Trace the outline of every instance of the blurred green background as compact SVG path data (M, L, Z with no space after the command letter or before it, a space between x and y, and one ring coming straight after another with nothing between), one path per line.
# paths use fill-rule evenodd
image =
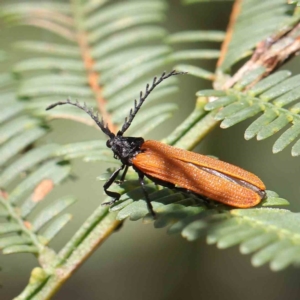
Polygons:
M140 222L126 221L120 231L115 233L101 246L63 287L53 299L105 299L142 300L217 299L245 300L256 299L300 299L299 270L291 268L278 273L272 272L267 265L258 269L251 266L250 257L241 255L237 247L225 250L219 250L214 246L207 246L204 239L191 243L178 236L168 236L164 229L156 231L151 224L145 225ZM268 189L276 191L281 196L289 200L293 211L299 211L300 177L299 158L292 158L288 149L274 156L271 151L272 145L278 136L259 142L255 140L245 141L243 137L244 132L251 120L227 130L215 129L196 150L202 153L213 155L254 172L264 180ZM52 193L47 201L55 199L62 195L73 194L80 200L70 209L75 218L51 244L56 250L60 249L104 198L102 186L96 179L109 165L76 161L74 165L74 174L79 176L76 181L68 181ZM182 6L178 0L169 1L170 8L166 24L170 33L186 29L225 29L231 8L231 3L209 3L186 6ZM2 286L0 293L0 300L8 300L19 294L27 283L31 269L38 264L36 259L28 254L6 256L0 255L0 282ZM159 139L166 136L192 111L195 101L195 91L211 87L209 83L188 76L180 77L180 93L160 101L176 101L180 108L174 117L146 138ZM39 30L26 27L0 30L0 48L9 51L9 60L0 65L1 72L7 71L12 62L21 60L20 53L10 47L11 42L24 39L40 38L47 41L55 41L57 37ZM64 143L96 139L100 133L93 129L71 121L53 121L53 131L43 141ZM295 74L300 72L300 59L296 59L284 66ZM197 46L206 48L202 42ZM213 61L209 67L213 69Z

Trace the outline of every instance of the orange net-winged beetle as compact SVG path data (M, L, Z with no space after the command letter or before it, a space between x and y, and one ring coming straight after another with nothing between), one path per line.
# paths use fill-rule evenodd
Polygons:
M174 70L168 74L163 73L158 80L155 76L151 85L147 84L145 91L140 93L140 97L138 103L135 99L133 111L131 110L122 127L116 134L112 132L104 122L91 110L77 102L72 102L69 100L55 103L47 107L47 111L59 105L70 104L85 111L96 123L102 131L109 138L106 143L107 147L111 149L115 158L120 160L122 165L115 171L104 185L104 190L107 195L113 198L110 202L102 203L111 205L119 199L121 194L107 190L116 179L119 173L123 170L120 182L124 181L128 168L131 167L137 172L139 179L147 204L150 213L155 217L152 205L144 185L144 177L147 177L157 184L170 188L193 193L234 207L247 208L257 205L266 196L264 183L255 175L234 165L221 161L217 159L164 144L158 141L150 140L145 141L142 137L123 137L124 133L130 126L137 113L148 96L154 89L158 85L164 80L172 76L182 74Z

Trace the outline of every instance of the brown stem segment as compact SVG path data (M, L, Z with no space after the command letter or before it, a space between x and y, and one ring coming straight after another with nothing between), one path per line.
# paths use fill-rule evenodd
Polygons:
M82 9L82 3L78 0L73 0L73 7L75 22L75 29L77 32L77 40L81 53L84 64L87 74L88 79L88 83L90 86L95 96L97 103L98 109L102 117L107 124L111 131L115 133L117 130L117 126L113 123L109 114L106 109L106 101L102 94L102 89L99 83L100 74L94 70L95 62L92 56L88 41L87 34L83 21L84 17Z
M265 72L261 75L253 82L246 88L248 89L255 84L264 77L265 77L282 65L282 64L296 55L298 55L300 50L300 23L298 23L291 28L286 28L286 30L280 32L276 35L270 37L265 40L260 42L257 46L250 60L249 60L236 72L232 78L231 78L224 84L223 89L228 89L241 79L245 74L260 67L265 67Z
M238 16L241 10L242 0L236 0L233 6L233 8L230 17L229 23L226 31L226 35L221 47L221 53L219 59L217 63L217 67L220 67L222 64L224 60L227 53L229 44L232 38L233 32L233 28L236 22Z
M98 109L103 119L107 122L108 126L112 132L117 132L117 127L112 122L111 118L106 109L106 101L103 97L102 93L102 89L99 84L100 74L94 70L95 62L91 55L91 52L88 43L86 33L82 31L79 31L77 40L81 51L81 53L87 74L88 78L88 82L96 98Z

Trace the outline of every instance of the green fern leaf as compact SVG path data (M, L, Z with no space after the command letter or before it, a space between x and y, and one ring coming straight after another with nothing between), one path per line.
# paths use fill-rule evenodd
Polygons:
M168 38L166 31L158 24L164 19L165 1L127 1L116 3L101 1L75 1L72 5L55 2L43 2L43 9L47 11L45 18L36 15L34 8L38 2L17 5L14 11L11 6L5 6L4 13L14 14L19 24L27 24L43 28L57 34L62 38L59 44L42 43L38 41L23 41L15 46L20 50L43 55L22 61L13 69L19 76L20 85L17 95L27 101L17 101L13 93L7 93L0 101L6 104L7 109L0 113L0 121L7 122L0 127L0 141L2 145L4 172L0 177L1 187L7 188L8 198L0 201L0 215L8 220L0 229L0 243L5 253L32 252L42 256L44 251L48 251L54 258L46 277L44 273L40 282L24 291L23 295L37 295L54 278L52 272L57 265L63 270L66 261L73 266L87 256L86 248L95 247L96 236L101 230L101 222L110 219L112 232L115 228L114 214L107 214L107 208L98 208L57 256L46 246L71 219L70 214L62 214L63 210L74 202L74 198L62 198L37 211L39 204L51 190L69 176L71 169L69 159L82 158L86 161L96 160L117 163L103 140L64 145L49 145L27 150L39 137L31 138L30 132L42 130L41 137L48 131L38 125L55 118L68 118L90 125L94 125L88 116L72 107L64 107L50 113L43 111L48 104L70 96L99 109L115 131L127 115L139 90L142 90L157 69L164 68L166 64L189 59L219 59L219 50L187 50L174 52L169 45L156 46L155 43L165 40L172 45L181 42L208 41L221 42L225 34L218 32L192 32L178 33ZM156 228L168 227L170 233L180 233L189 240L193 240L207 233L209 243L215 242L220 249L239 244L243 253L255 253L256 264L270 261L272 269L280 269L299 261L298 231L291 228L298 223L298 216L287 211L264 208L244 210L230 210L220 204L209 209L198 197L172 191L148 184L147 189L159 218L155 222ZM198 93L197 107L186 123L170 137L175 144L183 135L197 129L200 120L214 115L222 121L222 127L228 127L262 112L262 116L253 123L248 136L266 137L286 124L294 124L275 142L274 149L281 150L298 137L299 125L296 121L299 105L293 105L289 110L284 107L298 100L298 78L291 78L287 72L278 72L271 80L265 79L246 92L241 91L263 73L264 69L258 69L246 76L228 91L203 91ZM243 21L238 23L226 57L221 67L226 71L234 64L233 54L239 60L249 54L254 46L256 37L274 31L272 23L260 28L262 17L273 22L275 13L279 15L279 21L289 25L297 19L288 15L283 3L274 6L269 0L267 7L260 4L259 9L270 8L263 16L250 8L254 0L247 0L243 11L253 23L253 33L243 47L236 43L247 34L248 28ZM174 104L155 104L154 100L176 91L176 79L172 78L161 85L146 102L154 104L145 114L142 110L136 118L131 130L142 136L170 116L175 108ZM117 213L120 220L125 218L149 220L143 193L136 181L129 180L120 186L114 185L113 189L123 194L121 200L110 209ZM211 80L215 80L215 73L197 67L180 64L178 68L190 70L192 75ZM261 206L287 205L287 201L269 191ZM204 98L212 96L220 98L206 105L209 110L223 108L219 113L208 113L204 111ZM9 87L14 83L4 75L0 80L0 87ZM21 142L14 152L5 154L17 141ZM280 82L284 83L284 93L280 93ZM26 153L20 158L15 155L22 150ZM11 229L11 237L1 232ZM237 47L238 52L231 52L231 47ZM89 239L95 239L85 247ZM300 149L299 140L295 145ZM289 218L292 226L287 226ZM74 265L74 255L78 259Z
M22 50L27 51L31 53L36 53L52 55L75 58L80 58L80 52L78 48L74 46L65 45L61 44L56 44L37 41L21 41L23 42L18 42L14 44L14 48Z
M0 128L0 144L2 144L23 131L33 128L38 126L39 124L38 120L26 116L22 116L17 118L16 118L11 121L9 121Z
M170 56L170 60L174 61L178 61L196 59L215 59L219 58L220 52L217 50L187 50L183 51L180 51L176 52Z
M4 237L0 238L0 249L1 249L15 245L26 245L26 243L30 243L30 239L23 234L21 237L21 235L17 235L6 237Z
M183 237L191 241L206 235L208 244L217 244L218 248L222 249L240 244L240 251L243 253L255 253L252 260L254 265L261 265L270 262L270 265L273 270L280 270L298 261L300 256L299 229L300 215L286 210L270 208L236 209L228 210L223 205L216 205L214 209L208 207L199 198L172 191L165 188L159 189L152 184L148 184L147 189L154 208L157 214L157 220L153 223L156 228L168 227L169 234L181 233ZM111 207L111 211L118 211L117 218L122 219L129 218L132 220L137 220L143 218L147 222L149 214L145 201L143 199L143 194L136 181L131 181L120 187L114 187L120 192L124 193L119 201ZM284 199L280 199L276 193L269 191L268 190L266 204L270 198L268 205L287 204ZM291 253L288 259L286 253ZM276 245L285 245L279 247Z
M224 33L219 31L188 31L184 32L179 32L174 34L167 38L167 42L171 44L185 43L202 41L209 42L219 42L223 41L224 37ZM169 56L169 61L177 63L177 60L181 62L186 60L205 59L218 59L220 55L220 51L213 49L202 49L198 50L194 49L190 50L186 49L187 50L183 50L175 52ZM202 78L202 79L213 80L214 78L214 74L204 69L191 65L182 64L176 66L175 69L186 72L191 75Z
M21 73L25 72L34 71L50 70L74 72L78 71L79 72L83 72L84 70L84 66L82 62L78 60L73 59L59 58L48 58L42 57L44 58L32 58L24 61L16 65L14 69L14 72L18 74Z
M0 148L0 165L3 166L8 160L12 158L23 149L44 135L47 131L43 129L38 127L34 127L36 128L29 129L13 138Z
M290 77L290 72L286 71L280 71L264 79L246 92L239 92L241 84L237 83L233 89L227 91L225 96L218 96L218 92L211 91L210 95L214 95L215 97L219 97L216 101L211 102L206 105L207 110L218 109L222 107L224 108L215 115L216 120L223 120L221 124L221 128L227 128L256 115L262 112L263 114L252 123L245 132L245 138L249 139L255 136L260 140L268 138L284 128L289 124L293 125L285 130L276 141L273 147L273 153L281 151L298 138L300 134L299 117L298 103L292 104L300 98L299 79L300 75ZM299 155L297 143L291 152L294 156ZM210 93L200 91L196 95L206 95ZM247 78L242 80L247 82Z
M34 254L38 253L38 248L34 246L28 245L11 245L13 246L9 246L3 249L3 254L23 253L34 253Z
M47 244L59 233L72 218L72 215L70 214L64 214L54 219L50 224L45 230L41 232L41 235L43 239L43 243L46 244Z
M89 14L95 11L108 2L110 0L101 0L97 1L89 1L84 4L83 11L84 9L85 14Z
M56 216L62 212L64 210L75 202L75 198L68 197L66 198L60 199L56 202L52 203L46 208L36 216L33 218L31 223L32 225L32 230L37 231L39 230L46 224Z
M93 72L101 72L100 80L97 84L101 89L108 108L112 114L121 112L120 106L114 103L114 95L123 89L122 97L131 101L138 91L144 88L141 82L150 81L143 78L154 70L165 65L168 60L170 48L166 46L148 46L149 41L157 41L165 38L167 32L156 24L162 21L166 7L164 1L153 1L149 3L136 1L117 4L104 5L105 1L98 5L102 9L91 11L92 4L82 4L82 9L75 11L66 5L56 3L52 6L47 1L42 8L51 15L47 21L48 25L44 26L41 16L36 16L34 9L35 3L17 6L14 15L20 15L19 22L43 28L58 34L70 41L71 39L71 44L51 44L38 41L22 41L15 44L18 49L46 54L46 57L35 57L22 61L15 66L14 72L22 75L24 79L18 93L18 97L30 100L25 109L33 110L34 115L39 117L60 118L67 118L76 120L92 125L83 114L68 108L46 114L42 111L47 105L48 100L62 97L71 96L90 103L95 96L95 88L91 88L89 79L85 71L91 72L90 67L86 65L86 61L82 61L83 50L81 40L76 38L76 33L80 28L75 26L81 21L80 34L85 35L87 50L93 61ZM161 116L157 116L157 125L171 115L162 110ZM41 75L40 71L64 71L63 76L54 74ZM125 94L131 85L140 86L130 96ZM4 5L3 9L4 13L12 13L12 5ZM167 95L174 92L174 88L163 91L162 95ZM143 42L147 42L147 47L143 46ZM117 125L123 120L118 120ZM44 17L48 19L48 13ZM134 47L138 42L138 47ZM44 98L43 103L40 98ZM218 34L216 31L215 38Z
M37 148L35 148L29 151L21 157L17 159L7 167L3 171L0 176L1 188L5 188L14 180L24 172L28 171L36 165L45 160L51 157L52 153L60 146L54 144L45 145Z
M30 238L26 239L17 239L15 234L10 240L3 240L3 253L26 252L33 252L41 255L43 247L66 225L71 218L69 214L57 215L74 202L73 198L60 199L37 212L41 200L58 184L68 177L71 169L69 164L60 164L60 159L69 160L80 157L87 161L98 160L116 163L107 149L104 141L91 141L60 146L55 144L41 146L31 149L19 158L15 158L16 154L47 133L46 129L40 127L41 121L34 116L44 119L68 118L83 122L89 125L94 125L87 115L71 107L45 113L45 108L54 101L69 96L77 98L91 106L96 106L95 100L99 97L93 84L97 84L105 99L112 121L118 126L127 115L138 92L144 88L154 70L165 65L171 52L170 47L149 45L149 42L162 40L166 35L166 31L157 25L164 19L165 2L156 1L142 3L138 1L102 6L106 1L96 4L89 2L82 5L81 11L75 11L67 4L43 2L42 8L45 12L44 17L36 14L34 3L10 5L3 5L1 17L14 15L14 24L26 24L46 29L62 37L62 42L56 44L31 40L20 41L14 45L19 50L44 55L40 57L29 58L18 63L14 68L14 72L22 77L17 97L27 100L23 102L16 100L14 93L5 93L1 99L5 105L0 114L0 122L4 123L0 128L2 163L10 162L4 169L0 177L2 188L8 188L9 197L5 205L0 206L2 215L11 217L12 222L7 228L15 232L13 226L17 225L17 233ZM154 108L150 110L150 115L141 115L137 120L137 127L142 133L150 130L170 116L176 106L167 104L156 104L156 114ZM168 95L176 91L176 79L172 78L157 89L148 103L163 95ZM4 74L0 79L0 88L7 89L14 85L14 79ZM141 119L152 119L151 126L139 127ZM84 33L88 49L83 49L81 41L77 36ZM88 50L94 65L89 67L87 60L82 59ZM102 73L99 81L92 83L90 75L97 77L97 71ZM82 27L77 27L80 17ZM14 213L16 207L20 214ZM101 9L94 11L96 7Z
M125 106L132 108L132 103L129 101L131 101L139 96L137 91L139 91L143 90L146 85L149 81L150 80L144 80L142 81L137 82L139 83L134 83L129 87L122 89L122 93L113 95L108 103L107 108L109 112L111 112L117 110L117 108L122 107L122 112ZM170 90L170 89L174 88L174 84L177 82L176 78L171 78L167 81L165 81L160 84L153 92L147 101L146 105L154 100L158 99L158 94L162 92L161 91L162 89L166 89Z
M182 32L178 32L171 35L167 38L167 42L174 44L175 43L195 42L204 41L221 42L223 41L225 37L225 33L221 31L186 31Z
M209 80L213 80L214 78L214 73L208 71L202 68L190 65L182 64L180 65L176 65L175 68L177 71L186 72L190 75L201 78Z
M43 209L33 218L31 214L48 193L53 189L53 186L58 184L68 176L70 171L70 166L57 164L54 160L43 165L17 185L13 187L7 199L0 198L2 216L6 216L8 221L0 224L0 248L2 248L4 254L8 254L22 252L30 252L40 254L44 251L49 251L44 248L44 244L48 243L64 226L70 218L70 216L62 218L54 219L59 213L74 202L74 198L63 198ZM26 169L32 164L32 157L30 163L28 160L29 154L26 161L22 156L24 162L21 168ZM49 147L53 153L53 149L48 146L40 147L39 152L49 153ZM44 238L40 230L47 222L51 225L45 230L46 235ZM11 170L9 180L16 176ZM34 154L38 154L37 149L33 149ZM27 193L31 193L30 197L25 198ZM4 235L11 232L10 236ZM20 171L14 169L14 173ZM40 157L35 163L42 158Z
M163 11L167 7L163 1L157 1L157 0L149 2L141 2L136 0L130 2L120 3L110 4L112 5L102 8L104 9L99 10L90 17L85 21L85 29L93 29L104 25L117 19L121 16L134 16L138 15L142 13L149 12L154 13Z
M121 29L123 30L123 29L145 24L151 23L162 22L164 18L164 14L157 14L157 11L153 12L155 13L143 12L144 13L138 15L126 16L116 21L112 22L107 25L102 26L97 29L93 30L91 34L89 36L89 40L92 44L104 38L105 37L118 31Z
M14 188L10 194L10 200L12 204L16 204L24 195L27 192L34 189L40 181L47 179L53 181L53 183L59 182L64 179L69 175L70 170L70 166L59 166L55 160L52 160L43 165L29 176L17 186Z

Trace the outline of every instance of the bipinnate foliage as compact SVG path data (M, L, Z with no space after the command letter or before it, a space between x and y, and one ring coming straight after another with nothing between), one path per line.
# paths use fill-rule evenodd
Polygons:
M87 114L73 107L65 106L46 112L44 108L56 101L61 101L69 97L97 110L113 132L117 131L133 106L133 101L152 79L154 74L173 68L212 82L213 89L198 91L195 111L164 140L169 144L191 150L221 121L224 129L252 117L256 118L246 131L245 138L265 139L287 126L274 145L273 152L280 152L293 141L292 154L296 157L300 152L300 140L296 141L300 134L299 103L300 94L299 75L293 75L288 71L275 71L288 59L292 59L299 50L300 14L295 1L290 5L284 0L255 0L235 1L226 32L195 30L168 34L162 22L166 19L168 4L163 0L143 1L71 0L67 2L51 1L9 2L0 5L0 23L9 26L29 25L40 28L58 36L57 43L25 39L14 43L13 50L26 52L31 56L12 66L12 73L0 75L1 110L0 115L0 185L1 189L0 208L0 247L4 253L31 252L37 256L41 266L33 270L29 284L16 299L49 299L97 247L126 219L151 221L141 190L134 174L130 173L122 185L113 185L112 189L122 194L121 200L109 209L100 205L57 254L48 244L71 219L71 215L64 212L76 199L71 195L49 202L46 196L58 185L70 177L73 159L118 163L107 149L103 135L99 132L99 140L61 145L44 143L43 137L47 136L53 119L66 119L97 127ZM168 233L179 233L190 242L207 234L208 244L216 243L220 249L240 244L241 253L254 253L252 263L257 266L269 263L273 270L280 270L291 264L300 264L300 215L287 210L267 207L289 204L274 192L267 190L267 197L258 207L250 209L233 209L220 204L206 203L199 197L162 188L148 182L147 189L158 217L153 223L156 228L168 227ZM176 107L173 103L164 103L161 99L176 92L178 79L174 77L163 82L151 95L129 129L129 135L143 136L171 116ZM215 71L196 66L193 60L218 59ZM195 42L214 42L221 50L184 46ZM178 42L187 49L176 51ZM108 171L99 180L105 180L112 171ZM183 2L206 2L198 0L187 0ZM39 205L46 200L47 205ZM194 4L198 7L206 4ZM0 59L6 57L0 53Z
M222 121L221 128L227 128L247 119L260 114L258 118L248 127L245 133L245 139L250 139L256 136L258 140L263 140L275 134L290 124L292 125L282 133L276 141L273 147L274 154L281 151L300 136L300 127L299 102L296 101L300 99L300 75L292 76L289 71L279 71L264 79L254 86L245 92L241 92L240 89L251 74L247 75L231 89L226 90L222 96L218 93L216 101L207 104L205 108L209 110L224 108L216 114L215 118ZM297 141L292 148L292 155L296 156L300 155L300 140ZM199 91L197 95L201 97L209 95L214 96L214 90Z

